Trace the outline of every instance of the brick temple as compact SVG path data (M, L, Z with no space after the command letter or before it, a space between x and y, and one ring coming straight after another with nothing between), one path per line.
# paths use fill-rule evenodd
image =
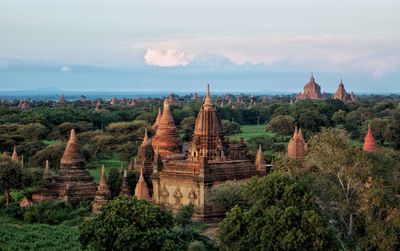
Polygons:
M60 163L60 167L55 176L52 176L49 169L48 162L46 162L46 167L43 178L46 181L44 186L37 193L33 194L32 199L34 201L61 199L72 204L76 204L82 201L93 200L96 192L96 185L93 178L90 174L86 167L85 159L80 150L76 135L73 128L70 133L70 137Z
M313 74L311 74L311 76L307 84L305 85L302 94L301 92L296 96L296 100L301 100L310 99L315 100L324 99L326 98L326 94L325 93L321 93L321 89L320 85L316 83Z
M342 80L341 80L337 90L333 96L333 100L334 99L345 101L351 101L355 100L355 97L353 93L352 92L348 93L347 92L345 89L344 85Z

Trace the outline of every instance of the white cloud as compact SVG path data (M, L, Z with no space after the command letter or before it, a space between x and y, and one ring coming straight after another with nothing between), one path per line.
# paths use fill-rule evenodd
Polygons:
M188 65L204 55L211 54L227 58L232 62L239 65L246 63L257 64L263 64L272 69L318 71L341 73L350 72L359 72L368 73L376 77L382 76L388 73L400 71L400 39L395 35L365 36L342 34L299 35L293 34L264 34L249 36L210 36L194 35L163 38L154 38L135 42L130 48L137 49L147 49L145 60L146 64L164 66Z
M73 71L73 68L69 66L63 66L62 68L61 66L61 71L64 72L69 72Z
M183 66L187 65L192 62L196 55L175 49L154 49L148 48L146 53L144 57L145 63L149 65L153 65L165 67L179 66Z

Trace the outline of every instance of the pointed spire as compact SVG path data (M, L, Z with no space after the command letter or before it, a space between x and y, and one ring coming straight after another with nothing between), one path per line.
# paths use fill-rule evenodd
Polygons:
M138 199L150 200L151 199L149 194L149 190L144 178L143 172L143 168L141 168L140 172L140 176L135 188L135 195L137 198Z
M145 128L145 134L143 140L142 145L146 145L151 144L151 139L148 137L147 128Z
M16 145L14 143L13 151L13 155L12 153L11 159L14 161L18 161L18 157L16 149Z
M43 180L46 181L50 181L52 180L52 176L50 170L49 164L49 160L46 160L45 168L43 176Z
M125 168L123 172L122 183L120 193L121 194L127 195L130 196L131 194L131 193L128 182L127 177L127 171Z
M101 170L101 174L99 182L98 190L109 190L107 183L106 176L105 167L103 163Z
M79 148L78 141L74 129L71 129L70 133L70 137L69 139L63 155L61 159L61 165L73 165L79 167L83 167L85 164L85 159Z
M210 86L211 85L207 84L206 94L204 104L206 106L212 106L212 101L210 91Z
M374 137L373 137L370 124L368 126L368 130L364 140L363 150L366 152L372 152L376 151L376 147Z
M257 171L264 173L266 172L266 170L265 161L263 156L261 144L260 144L258 149L257 152L255 162L256 167Z
M152 127L155 131L158 127L161 121L162 116L161 107L159 107L158 115L157 116L155 122L152 126Z
M290 140L287 147L287 151L288 157L296 159L300 161L304 161L307 150L307 144L304 139L301 128L299 130L297 126L295 126L295 131L293 136Z

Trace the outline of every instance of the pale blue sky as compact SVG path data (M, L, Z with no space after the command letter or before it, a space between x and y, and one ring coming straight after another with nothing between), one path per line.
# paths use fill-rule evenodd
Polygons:
M400 92L400 1L390 0L373 1L317 0L244 1L210 0L196 1L174 0L170 1L98 0L0 0L0 90L27 89L34 87L53 86L64 90L95 89L100 87L105 90L110 85L119 90L170 90L174 88L196 90L208 82L215 82L216 89L223 91L233 89L241 91L273 90L282 91L299 91L308 78L309 72L314 71L324 90L333 92L342 76L348 89L364 92L375 91Z

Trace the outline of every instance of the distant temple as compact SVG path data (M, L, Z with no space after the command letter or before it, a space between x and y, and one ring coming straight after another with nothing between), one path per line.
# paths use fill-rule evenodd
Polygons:
M301 129L298 129L296 126L295 131L293 136L290 140L288 144L287 151L287 156L291 158L295 159L299 161L304 161L305 159L306 154L308 146L304 139Z
M337 90L333 96L333 100L334 99L345 101L353 101L355 98L354 94L352 92L348 93L346 91L343 83L342 80L341 81Z
M364 140L363 149L366 152L370 152L368 153L374 152L376 151L376 147L374 138L372 134L371 127L372 126L368 125L368 130Z
M326 94L325 93L321 94L321 87L315 81L313 74L312 73L308 83L304 86L304 90L303 93L299 93L296 97L296 100L312 99L315 100L320 99L324 99L326 98Z
M66 100L63 93L62 93L60 97L58 102L61 104L65 104L66 102Z
M46 167L43 178L48 181L40 190L32 196L33 201L39 201L51 199L61 199L71 203L76 204L82 201L93 200L96 192L96 185L94 182L93 178L85 167L85 159L80 150L75 133L73 128L70 133L70 137L63 155L61 159L61 163L56 175L52 178L49 170L48 163L46 163Z
M101 174L99 184L96 192L94 201L92 206L92 210L93 212L97 212L101 207L109 201L111 197L111 193L109 188L107 184L105 169L104 165L102 165Z
M24 100L20 100L18 107L18 108L22 109L26 109L30 108L30 102L26 99Z

